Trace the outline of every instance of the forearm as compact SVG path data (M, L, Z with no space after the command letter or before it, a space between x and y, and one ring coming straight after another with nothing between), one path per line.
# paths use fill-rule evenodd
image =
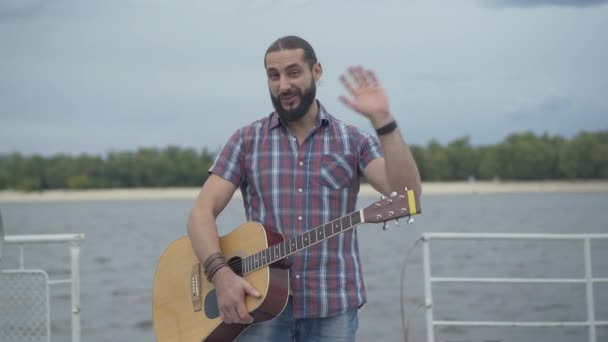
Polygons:
M215 216L211 212L207 212L203 209L194 208L190 215L187 227L188 234L191 240L193 249L198 259L202 264L211 255L218 252L221 252L220 247Z
M421 194L421 181L419 171L416 163L409 147L404 141L400 133L399 127L390 133L378 136L380 141L385 155L385 165L387 178L391 189L394 191L406 188L414 190L417 194Z

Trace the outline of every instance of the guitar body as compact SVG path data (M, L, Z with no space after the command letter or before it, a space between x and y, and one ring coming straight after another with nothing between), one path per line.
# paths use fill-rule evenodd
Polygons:
M226 324L220 319L215 287L204 276L200 263L192 248L191 241L187 236L173 242L162 255L157 266L153 287L153 321L157 342L195 342L234 341L250 324ZM289 294L289 269L280 261L244 275L245 279L262 294L261 298L246 296L246 308L254 319L254 324L272 319L282 312L287 303ZM229 264L277 243L282 242L283 238L280 234L268 231L258 222L250 222L242 225L230 233L220 238L220 247ZM240 270L232 269L239 275Z

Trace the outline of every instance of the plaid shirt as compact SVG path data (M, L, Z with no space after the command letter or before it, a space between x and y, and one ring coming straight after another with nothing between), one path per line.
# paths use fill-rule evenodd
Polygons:
M287 238L303 233L354 211L359 190L362 171L371 160L382 156L380 144L376 138L338 120L331 115L320 104L320 113L315 126L299 146L295 137L280 121L276 112L236 131L222 148L209 172L217 175L240 187L248 220L260 222L264 227L281 233ZM295 318L328 317L359 307L366 302L366 297L359 254L356 229L352 229L301 251L290 257L291 267L291 286L293 297L293 312Z

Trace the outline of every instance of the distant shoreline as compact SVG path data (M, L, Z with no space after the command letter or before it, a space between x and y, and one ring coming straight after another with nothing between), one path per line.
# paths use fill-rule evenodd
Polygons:
M77 190L53 190L38 192L0 191L0 203L56 202L92 201L129 200L194 200L201 188L193 187L191 188L149 188L115 189ZM530 193L581 192L585 193L602 192L608 192L608 181L558 181L510 182L480 181L464 182L423 182L423 195L472 194ZM361 184L360 196L379 195L369 184ZM240 191L236 191L234 198L240 198Z

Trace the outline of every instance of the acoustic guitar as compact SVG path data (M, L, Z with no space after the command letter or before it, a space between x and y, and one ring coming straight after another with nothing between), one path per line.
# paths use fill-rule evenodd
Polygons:
M412 215L420 213L419 196L412 190L406 190L374 203L364 209L356 211L294 237L285 240L281 234L264 228L260 223L254 222L245 223L219 239L221 249L229 265L234 272L243 277L261 293L261 297L246 296L245 302L247 310L254 319L254 324L273 319L282 312L287 303L289 294L289 267L285 261L287 257L303 249L335 236L363 223L386 223L390 220L407 217L410 224L413 220ZM164 251L158 263L153 285L153 323L156 336L158 342L222 342L235 340L250 324L227 324L221 321L214 285L204 277L201 264L195 255L189 237L184 237L175 241Z

